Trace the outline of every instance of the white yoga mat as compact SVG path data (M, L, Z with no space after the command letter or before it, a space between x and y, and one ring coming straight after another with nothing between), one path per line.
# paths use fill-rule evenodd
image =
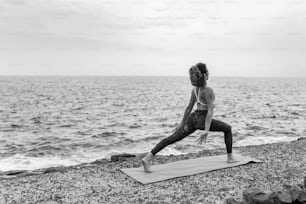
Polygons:
M237 166L253 162L262 162L260 160L238 154L234 154L236 159L240 162L232 163L226 163L227 155L208 156L194 159L183 160L164 164L156 165L152 165L151 170L152 168L152 173L145 173L142 166L138 168L125 168L120 170L129 176L143 184L147 184L157 182L174 178L192 175L211 171L221 169Z

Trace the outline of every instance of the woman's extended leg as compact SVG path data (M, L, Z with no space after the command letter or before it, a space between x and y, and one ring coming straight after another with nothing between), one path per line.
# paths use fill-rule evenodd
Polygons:
M188 118L186 124L185 122L184 126L176 130L173 134L166 138L162 140L142 159L142 161L145 172L151 172L150 165L151 167L151 162L154 156L155 155L160 151L167 146L183 139L195 131L196 129L192 123L193 123L192 118L192 116Z
M178 129L170 136L166 138L165 138L158 143L151 151L152 154L155 155L160 151L167 146L183 139L187 136L194 132L196 130L191 127L190 127L186 124L185 123L184 127Z
M224 134L224 139L228 156L228 158L227 162L231 163L236 162L238 161L236 160L235 160L232 154L232 130L231 126L224 122L218 120L212 119L211 125L209 131L222 131Z

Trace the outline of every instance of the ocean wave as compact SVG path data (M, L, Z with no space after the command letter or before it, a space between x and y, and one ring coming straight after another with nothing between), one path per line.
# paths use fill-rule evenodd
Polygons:
M16 124L11 124L10 127L13 128L22 128L24 126Z
M133 129L143 127L141 125L133 124L135 125L131 125L127 128Z
M60 147L55 146L51 145L43 145L45 146L40 146L36 148L29 150L29 151L33 150L32 151L36 150L39 151L43 150L44 151L48 150L49 152L50 150L59 151L63 149Z
M43 119L39 116L35 117L34 117L29 120L31 120L36 124L40 124L41 123L41 119Z
M303 116L303 114L295 111L294 111L290 113L293 115L298 116Z
M74 111L75 110L81 110L87 107L85 106L82 106L74 108L70 109Z
M167 123L163 123L158 126L163 127L167 127L171 128L175 127L175 125Z
M139 145L140 144L152 141L160 140L160 139L164 137L162 136L150 136L142 138L138 139L124 138L123 138L116 142L112 144L109 145L111 146L118 147L131 144Z
M172 147L167 147L169 148L166 148L159 152L159 155L179 155L184 153L180 150L176 149Z
M112 105L116 107L121 107L125 105L124 103L113 103Z
M253 125L247 124L247 129L252 130L263 130L267 128L261 127L263 126Z
M69 128L73 126L73 124L62 124L64 125L60 125L57 127L64 128Z
M159 122L164 122L169 120L169 118L164 118L161 117L154 119Z
M135 143L135 140L129 138L126 138L122 139L114 144L113 145L113 146L122 145L126 145Z
M80 130L76 132L76 134L84 136L86 135L90 135L91 134L91 130L86 130L82 131Z
M126 126L126 124L124 123L117 122L113 123L110 124L104 126L108 127L115 127L122 126Z
M137 140L133 140L137 143L144 142L158 140L164 137L165 136L147 136L149 137L145 137Z
M5 132L9 132L16 131L14 129L10 128L4 128L0 131Z
M292 131L289 131L283 130L281 131L277 131L274 133L278 134L289 135L298 135L298 134Z
M0 171L19 170L32 170L51 167L64 166L75 165L83 162L81 158L79 160L70 158L65 158L57 156L36 157L32 157L19 154L17 154L10 157L0 159Z
M109 132L104 132L93 135L91 136L94 138L105 138L114 137L120 135L124 135L127 133L121 132L116 132L113 131Z
M239 146L256 145L267 144L281 142L288 142L296 140L298 137L280 136L267 136L269 137L263 136L258 136L254 137L248 137L246 138L235 142L234 146Z

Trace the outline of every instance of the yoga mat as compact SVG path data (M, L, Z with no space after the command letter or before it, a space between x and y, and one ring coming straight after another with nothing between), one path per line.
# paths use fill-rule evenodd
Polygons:
M183 160L164 164L156 165L151 166L152 173L145 173L142 165L138 168L125 168L120 170L129 176L143 184L147 184L157 182L174 178L192 175L211 171L221 169L242 165L253 162L262 162L260 160L238 154L234 154L235 158L240 162L232 163L226 163L227 155L207 156L194 159Z

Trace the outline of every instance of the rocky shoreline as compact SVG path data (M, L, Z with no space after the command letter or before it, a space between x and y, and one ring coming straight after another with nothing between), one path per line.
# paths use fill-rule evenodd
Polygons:
M300 138L297 141L235 148L234 152L260 159L264 163L253 163L246 165L229 168L196 175L183 177L146 185L143 185L124 174L120 170L121 168L136 167L141 166L140 158L144 155L126 155L122 157L113 157L113 161L109 161L105 159L97 160L91 163L87 163L66 167L56 167L31 171L13 171L0 173L0 204L23 203L124 203L203 203L207 204L224 203L241 203L245 202L246 192L257 192L257 195L268 195L284 189L289 186L298 186L301 188L303 184L303 179L306 175L306 138ZM225 149L217 149L213 150L204 150L200 152L183 155L157 156L154 161L155 164L159 164L174 161L213 155L225 154Z
M245 189L243 192L244 201L240 202L237 201L233 198L226 199L226 204L305 204L306 202L306 176L303 183L305 184L289 185L285 185L274 190L273 192L267 193L257 188L253 188Z

